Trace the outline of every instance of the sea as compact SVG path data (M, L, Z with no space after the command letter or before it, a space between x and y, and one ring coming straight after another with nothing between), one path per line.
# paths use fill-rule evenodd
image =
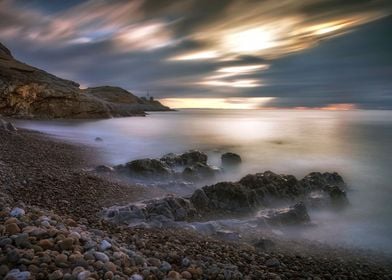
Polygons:
M171 112L154 112L145 117L131 117L100 120L52 121L19 120L16 124L20 127L37 130L67 141L96 147L103 164L114 165L142 158L156 158L168 153L181 153L191 149L196 149L208 153L210 164L220 166L220 155L225 152L236 152L242 157L243 163L239 169L225 174L223 180L237 180L247 174L270 170L280 174L292 174L300 178L313 171L328 172L336 171L341 174L349 187L347 195L351 205L341 212L327 211L310 211L310 216L314 226L301 233L300 237L334 245L352 246L358 248L377 250L392 254L392 111L353 110L348 111L298 110L239 110L185 109ZM95 142L96 137L102 138L103 142Z

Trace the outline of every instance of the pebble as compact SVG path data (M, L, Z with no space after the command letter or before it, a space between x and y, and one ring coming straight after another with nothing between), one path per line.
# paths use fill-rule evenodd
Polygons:
M71 250L73 247L74 239L72 238L66 238L62 241L61 241L59 245L60 245L61 249L66 250Z
M58 280L63 279L63 274L61 270L57 270L55 271L49 275L49 280Z
M189 259L187 258L183 258L181 262L181 265L184 267L186 267L190 266L191 263Z
M11 216L14 217L19 218L25 215L25 211L22 208L16 207L12 209L10 213Z
M22 230L19 227L16 223L10 223L5 225L5 229L6 233L10 234L8 235L13 235L18 233Z
M172 268L172 267L168 262L164 261L161 263L160 269L161 271L166 272L170 271Z
M139 274L134 274L128 279L131 280L143 280L143 276L142 276Z
M30 277L30 272L26 271L21 271L18 269L12 269L12 270L8 272L8 273L4 279L5 280L28 280Z
M94 252L94 255L97 260L104 262L104 263L109 261L109 257L104 253L100 252Z
M192 279L192 274L191 273L187 271L183 271L181 274L181 277L185 279Z
M48 239L43 239L38 242L38 246L39 246L44 250L52 249L54 245L53 241Z
M268 259L265 263L266 266L269 267L279 267L280 265L280 261L276 258L270 258L272 259Z
M104 238L100 244L100 250L104 251L111 248L112 247L111 243L110 243L106 240Z
M181 275L178 272L174 271L170 271L167 276L168 280L179 280L181 279Z

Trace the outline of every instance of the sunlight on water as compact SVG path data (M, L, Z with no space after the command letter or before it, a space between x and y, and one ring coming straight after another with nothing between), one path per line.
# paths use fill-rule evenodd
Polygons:
M390 220L392 214L390 174L392 163L390 152L392 148L392 111L338 111L334 112L312 111L200 110L185 110L177 112L153 113L147 117L122 118L94 121L18 121L19 126L39 130L70 141L97 146L102 150L102 162L108 164L117 164L144 157L159 157L166 153L173 152L179 153L191 149L199 149L208 153L211 164L219 165L221 152L231 151L240 154L243 159L243 165L239 171L228 174L225 179L236 180L245 174L271 170L277 173L288 173L301 177L312 171L336 171L342 174L351 189L348 195L352 206L344 213L311 213L311 218L318 225L304 233L303 237L332 242L341 242L369 248L392 251L392 226ZM95 137L101 137L105 141L98 143L94 141Z

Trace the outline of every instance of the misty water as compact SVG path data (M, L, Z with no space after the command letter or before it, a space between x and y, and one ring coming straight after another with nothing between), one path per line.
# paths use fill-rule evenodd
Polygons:
M170 152L180 153L190 149L197 149L208 153L210 164L219 165L220 154L229 151L239 153L244 160L240 170L225 175L227 180L237 180L246 174L270 170L277 173L293 174L299 178L313 171L338 171L349 185L348 197L352 205L342 212L310 212L311 219L317 225L301 232L300 237L364 248L379 249L392 253L392 186L391 182L392 170L392 111L313 111L285 110L270 111L244 110L183 110L176 112L152 113L147 117L139 117L89 121L17 121L19 126L45 132L62 139L99 147L103 163L114 165L140 158L159 157ZM94 142L95 137L101 137L104 142Z

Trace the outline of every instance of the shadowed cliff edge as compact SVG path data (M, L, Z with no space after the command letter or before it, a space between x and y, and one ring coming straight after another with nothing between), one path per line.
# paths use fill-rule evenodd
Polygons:
M0 43L0 114L10 117L19 118L41 118L45 119L58 118L73 118L73 119L122 117L127 116L144 116L146 111L167 111L171 109L156 101L140 98L121 88L106 86L80 89L78 83L60 78L44 71L18 61L12 55L10 51L5 46Z

